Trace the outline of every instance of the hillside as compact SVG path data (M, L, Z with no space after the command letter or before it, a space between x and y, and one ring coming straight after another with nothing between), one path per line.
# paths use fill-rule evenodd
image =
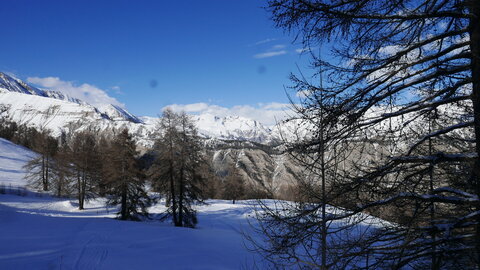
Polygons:
M26 171L22 167L37 154L21 146L15 144L7 140L0 138L0 185L7 187L11 186L16 187L20 186L21 188L27 184L25 178Z

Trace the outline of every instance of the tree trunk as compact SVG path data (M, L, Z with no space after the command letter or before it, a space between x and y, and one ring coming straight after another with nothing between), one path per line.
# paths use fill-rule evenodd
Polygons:
M79 210L82 210L83 209L81 197L82 196L81 193L81 179L80 172L77 172L77 188L78 198L79 206Z
M177 210L178 212L177 205L175 195L175 187L173 173L173 165L171 159L170 162L170 188L172 208L173 210L172 212L174 224L175 226L179 226L178 221Z
M127 184L124 182L122 185L121 205L121 218L122 220L126 220L127 218Z
M128 185L127 187L126 172L126 161L124 160L122 160L122 168L121 183L122 187L121 200L121 218L122 220L126 220L127 218L127 191ZM123 157L125 160L126 152L125 154L126 148L125 146L124 148L124 152Z
M178 226L183 226L183 218L184 212L183 214L183 209L184 183L184 169L182 166L180 173L179 193L179 207Z
M45 185L44 190L47 191L49 190L49 161L48 156L46 156L45 171Z
M80 187L79 188L79 209L82 210L84 209L85 191L85 187L86 179L85 171L84 171L80 182L79 183Z
M41 168L42 172L42 181L43 191L48 191L48 186L46 180L46 166L45 157L46 156L42 155L42 164Z
M475 137L477 157L474 165L473 180L475 191L477 196L480 196L480 26L479 22L480 14L480 2L478 1L470 1L470 13L472 16L470 20L469 30L470 38L470 47L472 55L471 65L472 75L472 99L474 110ZM477 222L475 234L476 244L476 266L480 267L480 216L477 215L476 222ZM477 205L476 211L480 211L480 207Z
M57 192L56 196L59 197L63 196L62 195L62 193L63 179L61 176L58 181L57 188Z

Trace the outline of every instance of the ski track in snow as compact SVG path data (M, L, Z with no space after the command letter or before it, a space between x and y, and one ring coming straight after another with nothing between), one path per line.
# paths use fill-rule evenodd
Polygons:
M117 209L105 206L105 199L99 198L87 202L83 211L77 209L78 205L74 199L52 197L47 194L27 190L23 197L13 194L0 194L0 243L9 243L0 245L0 270L19 269L212 269L246 269L255 262L258 266L261 259L258 255L249 252L244 245L244 240L240 232L249 228L246 216L251 213L250 202L239 202L233 205L230 201L210 200L207 205L197 205L199 223L197 229L176 228L168 222L161 222L154 220L143 222L120 221L114 219ZM24 165L37 154L0 138L0 184L13 189L26 186ZM151 213L157 215L163 213L166 207L161 202L150 209Z
M0 261L0 270L35 269L195 269L213 270L218 269L249 269L253 267L260 269L267 268L260 255L250 252L245 246L246 242L241 233L251 233L249 221L256 222L248 217L254 216L253 209L257 201L239 201L233 205L231 201L219 200L210 200L204 205L196 205L199 223L196 229L174 227L170 222L161 222L154 220L143 222L122 221L113 219L118 209L111 207L105 207L105 198L98 198L86 202L84 210L79 210L75 199L51 197L47 194L28 191L21 196L13 194L0 194ZM22 166L37 154L0 138L0 152L7 162L0 162L0 183L16 186L26 187L25 174ZM164 201L148 209L155 217L165 212ZM265 203L274 208L275 201L266 199ZM373 218L371 224L379 224Z
M108 250L101 244L106 242L107 238L96 233L94 233L90 238L83 246L74 264L76 269L102 269L101 267L103 263L106 259L108 255Z

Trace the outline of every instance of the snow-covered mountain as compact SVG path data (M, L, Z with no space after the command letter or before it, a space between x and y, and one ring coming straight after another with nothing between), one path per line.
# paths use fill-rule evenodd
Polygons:
M206 113L207 114L197 115L193 117L197 124L199 131L207 137L218 138L228 140L237 140L240 138L251 141L260 142L268 142L272 140L271 135L271 130L257 121L243 117L237 116L220 117Z
M209 113L205 113L200 115L191 115L192 120L195 122L200 136L206 138L230 141L247 141L265 144L270 144L276 142L277 138L272 132L270 128L265 126L257 121L243 117L237 116L218 117ZM141 117L141 120L147 125L152 126L156 125L158 118L148 117Z
M0 105L7 109L7 113L14 121L42 128L47 128L58 134L61 130L65 130L70 126L94 125L102 129L110 129L127 127L136 137L139 142L146 146L151 144L152 135L155 130L157 118L149 117L138 117L115 105L109 104L98 106L93 106L84 101L68 96L60 92L37 88L9 75L0 72ZM191 115L196 123L201 137L213 139L240 141L248 141L265 144L271 144L278 141L278 135L269 128L254 120L237 116L220 117L211 114Z
M58 91L55 91L40 89L26 83L16 78L1 72L0 73L0 91L14 92L29 95L31 95L61 100L73 103L84 106L91 106L87 103L79 99L71 97L62 93ZM105 106L93 108L103 115L104 118L108 118L114 120L125 120L133 122L140 123L141 121L140 119L121 108L117 106L109 104L106 104Z

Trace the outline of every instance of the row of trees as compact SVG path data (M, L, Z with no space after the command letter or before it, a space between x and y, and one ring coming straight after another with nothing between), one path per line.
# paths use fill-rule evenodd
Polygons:
M289 143L292 155L306 170L300 202L275 207L264 205L258 215L260 231L269 240L255 245L273 263L280 267L295 265L301 268L340 269L398 269L402 268L425 269L478 269L480 265L480 78L480 2L467 0L377 1L269 0L267 8L277 26L296 33L311 54L316 72L315 83L309 78L292 76L293 88L305 96L295 108L302 123L308 127L310 136ZM383 223L361 213L370 213L389 221ZM329 209L328 205L338 206L337 210Z
M168 209L163 218L172 220L175 226L194 227L197 222L196 213L192 205L203 202L206 197L217 197L235 200L244 198L243 180L234 165L224 177L217 176L212 169L202 142L197 133L194 123L185 113L175 113L167 109L159 119L157 136L153 149L153 160L151 166L146 164L136 150L136 143L127 129L110 132L103 132L92 126L80 125L81 129L72 127L70 132L64 132L57 138L51 135L50 130L30 128L25 125L19 125L5 117L1 122L0 135L17 143L23 136L28 144L23 144L38 153L25 167L28 172L27 177L31 186L37 189L51 192L56 196L77 197L78 207L81 211L85 206L85 202L94 197L106 197L108 205L119 205L119 219L137 220L148 215L147 209L155 200L156 196L149 196L147 186L151 186L153 191L161 193L165 198Z
M49 135L47 131L40 132L37 136L34 150L38 153L37 157L31 160L25 167L29 173L27 177L31 186L47 191L52 191L57 196L76 196L78 200L78 209L84 210L86 200L98 196L107 196L109 204L114 205L120 204L119 219L137 219L142 215L146 215L146 208L149 204L149 199L144 189L145 178L141 172L139 162L137 158L136 144L126 129L116 134L110 138L92 128L87 129L70 134L63 134L59 140Z

